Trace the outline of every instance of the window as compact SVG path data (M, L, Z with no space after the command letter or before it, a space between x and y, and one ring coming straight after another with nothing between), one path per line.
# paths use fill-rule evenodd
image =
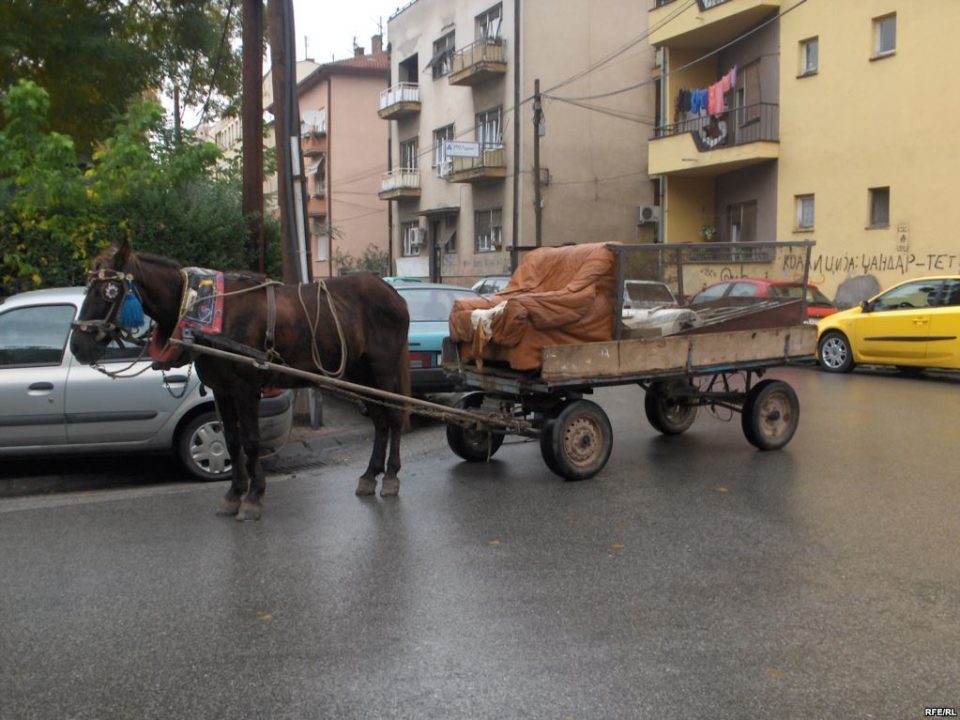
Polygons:
M452 58L455 48L455 33L451 32L433 42L433 56L429 64L432 69L434 79L450 74L451 69Z
M492 252L498 250L502 247L502 212L500 208L475 212L475 231L476 237L475 252Z
M476 17L476 35L477 39L488 40L498 40L500 36L502 21L502 4L498 4Z
M815 74L818 72L818 38L814 37L800 42L800 77Z
M814 195L810 194L808 195L800 195L796 196L796 221L795 228L798 230L809 230L814 228L815 216L815 202Z
M735 94L736 104L738 108L738 121L741 126L760 120L761 99L760 86L760 61L758 60L743 67L738 73Z
M309 180L309 185L312 197L317 198L321 198L325 196L325 155L320 155L315 163L308 166L307 173Z
M418 167L418 138L416 138L401 142L399 146L399 161L401 170L416 170Z
M445 216L443 235L443 249L445 254L456 254L457 250L457 228L458 216L453 214Z
M728 210L730 222L729 237L729 242L753 242L757 240L757 201L751 201L734 205L728 206Z
M312 235L315 241L315 256L313 259L318 262L326 262L329 258L329 240L326 223L322 220L318 218L312 218L310 226Z
M437 177L445 177L450 173L452 166L452 162L446 157L445 142L454 140L454 126L452 124L434 131L434 152L433 167L435 167Z
M421 232L417 221L401 223L402 255L406 257L415 256L419 256L421 251Z
M476 137L481 146L481 149L499 149L502 145L501 122L501 108L499 107L487 111L476 114Z
M932 304L931 300L936 298L943 284L934 280L921 280L919 281L906 283L890 290L877 297L871 304L871 309L875 311L883 311L904 309L923 308L928 307Z
M0 367L31 365L60 365L66 342L76 310L73 305L51 305L19 308L0 315Z
M869 189L869 227L889 227L889 208L890 196L889 187L882 187Z
M884 57L893 54L896 49L896 15L893 14L882 17L873 19L873 34L874 38L873 57L875 58Z

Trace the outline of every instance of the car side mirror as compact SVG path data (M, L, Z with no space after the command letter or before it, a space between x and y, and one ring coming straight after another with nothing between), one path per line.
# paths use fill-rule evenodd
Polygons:
M872 311L872 307L871 303L867 300L863 300L860 304L860 308L862 312L868 313Z

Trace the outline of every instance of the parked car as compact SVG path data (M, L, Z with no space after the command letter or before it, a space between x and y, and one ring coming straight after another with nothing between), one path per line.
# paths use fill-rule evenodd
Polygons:
M857 363L895 366L905 374L914 374L925 368L945 368L960 369L960 276L936 276L903 281L853 308L836 313L818 322L818 353L821 366L826 371L840 373L850 371Z
M478 293L468 288L450 285L425 283L395 284L394 286L407 303L410 317L409 343L412 393L416 395L440 392L450 392L457 389L457 382L443 371L440 365L440 355L443 339L449 335L448 319L454 303L457 299L478 297Z
M668 285L660 281L624 280L624 297L623 310L642 309L667 306L674 306L678 304L676 298Z
M727 297L750 297L792 299L800 299L803 295L803 286L801 282L746 278L739 278L712 284L692 296L688 303L693 306ZM806 287L806 315L809 320L817 320L837 312L838 308L814 284L808 283Z
M75 359L69 350L69 334L85 295L82 287L23 292L0 301L0 456L147 451L173 451L192 475L207 480L227 478L233 470L211 393L202 388L198 377L190 365L165 373L150 369L150 359L142 359L140 345L110 346L100 364L108 371L137 376L114 379ZM282 446L291 427L293 414L292 392L288 390L265 391L260 407L261 444L266 455ZM138 332L146 333L149 319Z
M497 275L485 277L475 283L472 287L474 291L482 295L486 295L495 294L505 289L511 279L511 275Z

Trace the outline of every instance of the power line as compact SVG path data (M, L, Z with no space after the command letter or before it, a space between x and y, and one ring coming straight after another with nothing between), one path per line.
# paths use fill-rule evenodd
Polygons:
M719 53L746 38L775 21L780 19L806 2L808 0L799 0L794 5L733 39L725 44L679 67L662 74L660 79L676 74L703 61ZM564 101L581 101L601 99L631 91L652 84L658 80L650 79L616 90L593 95L569 98L554 97L554 99Z

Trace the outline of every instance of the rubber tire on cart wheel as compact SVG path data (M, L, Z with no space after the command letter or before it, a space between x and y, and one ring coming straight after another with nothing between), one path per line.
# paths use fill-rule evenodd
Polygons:
M469 462L484 462L494 455L504 442L505 436L503 432L495 432L488 430L470 429L454 424L448 424L446 430L447 443L452 451L461 458ZM454 403L453 407L461 409L479 408L483 401L483 392L467 393Z
M233 468L223 433L222 425L215 411L208 411L196 416L183 428L178 437L176 450L180 461L188 472L199 479L210 481L231 478Z
M790 442L799 424L799 403L796 393L790 385L780 380L763 380L755 385L747 394L741 416L743 432L747 440L760 450L775 450L783 447Z
M608 417L598 404L585 400L576 400L564 406L555 419L545 424L541 438L541 452L548 467L554 472L567 480L576 481L590 478L602 470L610 457L613 441L612 428Z
M670 387L676 387L676 383L658 381L653 383L645 392L644 405L647 418L653 428L664 435L675 435L683 433L691 427L696 418L698 410L697 405L688 405L678 402L670 392Z
M848 339L843 333L835 331L828 331L821 338L818 345L818 354L821 367L827 372L840 373L850 372L854 366L852 350Z

